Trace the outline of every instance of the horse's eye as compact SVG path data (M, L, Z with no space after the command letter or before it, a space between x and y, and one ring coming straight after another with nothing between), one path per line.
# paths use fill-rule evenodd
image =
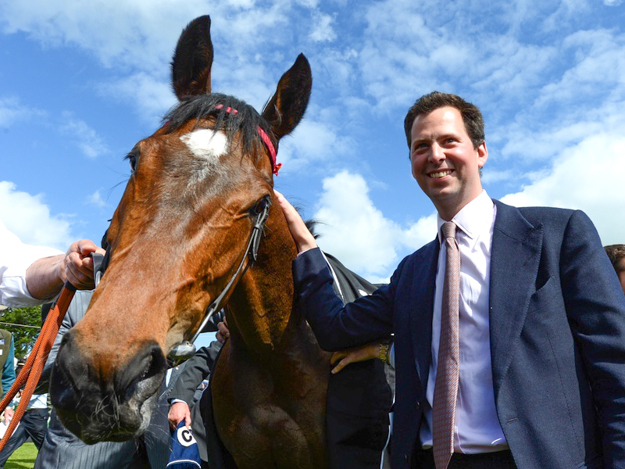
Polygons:
M131 169L131 172L134 173L136 169L136 156L133 155L128 157Z
M261 213L267 208L270 203L270 198L267 196L256 203L252 210L254 214L258 214L257 215Z

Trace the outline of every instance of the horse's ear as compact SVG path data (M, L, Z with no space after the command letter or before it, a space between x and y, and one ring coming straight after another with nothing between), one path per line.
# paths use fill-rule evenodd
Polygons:
M213 48L210 36L210 17L206 15L195 19L184 29L178 41L172 63L172 82L175 94L181 102L186 97L211 93L211 70L213 58Z
M307 107L311 91L312 83L312 75L309 63L304 55L300 54L294 64L280 79L276 92L265 107L263 111L262 116L270 125L272 131L278 140L289 133L295 128L302 118Z

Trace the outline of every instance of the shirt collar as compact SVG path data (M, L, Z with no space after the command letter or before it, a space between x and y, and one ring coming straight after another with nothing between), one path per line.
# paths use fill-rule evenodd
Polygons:
M493 217L494 203L484 189L480 195L470 202L464 207L450 220L454 222L464 235L474 242L482 232L488 232L493 222ZM442 241L441 227L446 221L437 214L437 221L439 241L442 245Z

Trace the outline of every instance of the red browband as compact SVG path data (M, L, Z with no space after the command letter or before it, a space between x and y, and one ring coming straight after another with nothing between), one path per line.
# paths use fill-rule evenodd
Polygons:
M259 126L258 126L257 130L260 137L265 144L270 154L270 159L272 167L272 171L274 175L278 176L279 169L282 167L282 163L276 163L277 154L274 146L270 139L264 130ZM230 107L225 108L225 112L235 114L237 114L237 110ZM214 107L217 109L222 109L224 108L223 104L220 104Z

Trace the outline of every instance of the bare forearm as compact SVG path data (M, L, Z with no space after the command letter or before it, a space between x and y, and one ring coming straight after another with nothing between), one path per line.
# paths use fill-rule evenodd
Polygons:
M59 256L48 257L37 260L26 270L26 284L29 292L34 298L42 300L51 300L58 294L64 283L64 266L63 262L65 255L57 255Z
M92 252L106 253L103 249L96 246L92 241L83 239L72 243L65 255L61 255L43 258L33 262L26 272L26 284L30 294L36 299L47 300L54 298L67 280L78 289L94 289L93 274L93 260L89 257Z

